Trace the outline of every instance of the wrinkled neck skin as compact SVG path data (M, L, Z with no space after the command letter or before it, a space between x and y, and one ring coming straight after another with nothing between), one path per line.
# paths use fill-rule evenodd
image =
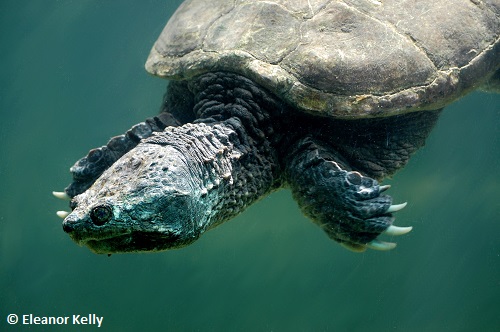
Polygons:
M106 170L89 189L74 198L72 202L73 212L66 217L63 227L77 243L87 246L96 253L157 251L181 247L193 242L205 231L235 216L260 197L281 186L279 167L273 146L278 138L273 132L273 113L278 112L279 105L264 92L249 81L236 75L219 73L205 75L189 84L195 99L194 111L198 118L194 123L178 127L170 127L145 139Z

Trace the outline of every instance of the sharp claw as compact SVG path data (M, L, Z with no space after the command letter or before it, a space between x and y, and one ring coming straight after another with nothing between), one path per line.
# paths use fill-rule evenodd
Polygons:
M408 233L412 230L412 227L400 227L392 225L391 225L382 233L384 233L388 235L395 236L402 235Z
M366 250L366 246L365 245L348 243L340 243L343 247L351 251L356 252L358 253L363 252Z
M385 251L393 249L396 247L396 243L380 241L376 239L366 244L367 247L371 249Z
M71 200L71 197L64 192L59 192L53 191L52 194L57 198L65 200Z
M401 204L391 205L386 211L386 213L389 213L396 212L404 208L407 204L407 202Z
M384 185L379 187L380 192L383 192L391 188L391 185Z
M67 217L70 213L71 212L63 211L57 211L56 213L58 217L62 218L63 219Z

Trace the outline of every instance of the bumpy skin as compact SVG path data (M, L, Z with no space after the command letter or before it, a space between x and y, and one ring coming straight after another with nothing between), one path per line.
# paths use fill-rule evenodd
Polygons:
M230 73L218 72L203 75L187 83L174 83L166 98L168 107L191 107L196 120L178 127L171 126L151 133L104 171L88 189L75 196L71 203L73 210L64 220L63 228L78 243L86 245L96 253L155 251L181 247L194 241L205 231L234 217L255 201L277 188L290 187L303 211L333 239L352 248L361 248L374 239L392 224L394 217L387 211L391 203L391 197L381 194L381 188L371 176L380 179L404 165L412 152L421 146L438 116L438 112L424 112L387 118L358 121L323 119L305 114L281 102L271 94L244 77ZM174 124L190 120L188 116Z
M373 240L383 231L392 224L393 218L386 212L391 205L392 199L386 195L380 195L381 189L376 180L363 176L359 172L353 171L330 149L326 145L322 146L310 136L299 141L294 148L294 152L286 166L286 172L294 197L302 208L303 212L322 228L331 238L341 243L356 244L365 244Z
M136 146L143 139L151 136L153 132L160 132L168 126L178 126L190 122L194 120L193 107L190 99L176 98L171 96L181 96L189 92L184 84L173 84L164 96L164 100L160 114L135 125L123 135L115 136L104 146L90 150L87 155L79 160L72 166L70 170L73 176L73 182L64 190L71 198L82 193L89 188L102 173L126 153Z
M388 211L392 201L391 196L380 194L386 189L377 182L406 164L411 154L424 144L426 138L439 116L439 110L365 121L348 122L342 121L331 121L317 132L312 129L305 138L301 138L291 146L285 160L284 172L294 197L305 214L325 231L329 237L351 249L363 251L364 245L371 242L382 232L392 225L394 218ZM328 140L329 135L324 134L332 131L342 135L336 140Z
M233 217L258 198L270 191L277 176L272 157L259 152L255 144L245 144L246 134L239 119L231 118L216 124L187 124L178 128L170 127L161 133L155 133L145 140L119 160L98 179L92 187L74 199L75 209L65 220L64 229L76 241L86 245L98 253L141 251L155 251L184 246L195 240L206 230ZM100 218L103 208L111 213L105 220Z

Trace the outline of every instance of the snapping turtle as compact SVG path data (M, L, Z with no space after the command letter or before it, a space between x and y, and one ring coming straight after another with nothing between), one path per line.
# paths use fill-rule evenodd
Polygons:
M236 216L252 203L278 188L290 188L302 211L325 231L329 237L352 250L391 249L395 244L377 240L379 234L401 235L412 228L393 226L393 213L404 207L406 203L393 205L391 197L382 193L390 187L378 182L406 164L411 154L422 146L444 106L475 88L484 87L498 92L500 77L500 3L494 0L412 1L342 0L273 0L269 1L231 0L187 0L179 7L152 48L145 68L151 73L171 80L164 98L160 114L134 126L123 135L114 137L104 146L92 150L72 167L73 181L58 198L71 198L72 213L59 211L58 215L64 218L63 228L73 240L97 253L156 251L179 247L192 243L204 232Z

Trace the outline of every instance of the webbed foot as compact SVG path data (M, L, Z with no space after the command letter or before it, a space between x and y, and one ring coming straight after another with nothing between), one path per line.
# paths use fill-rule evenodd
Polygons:
M397 245L391 242L386 242L376 239L380 234L384 233L391 236L405 234L411 231L412 227L401 227L393 226L394 218L392 214L406 207L406 203L392 205L392 197L382 193L390 186L380 186L378 181L354 171L348 171L349 167L343 159L328 148L320 145L311 138L306 138L298 143L297 148L293 152L291 159L287 164L287 180L291 187L294 197L298 202L304 213L323 229L330 237L348 249L358 252L364 251L368 248L379 250L391 250Z

